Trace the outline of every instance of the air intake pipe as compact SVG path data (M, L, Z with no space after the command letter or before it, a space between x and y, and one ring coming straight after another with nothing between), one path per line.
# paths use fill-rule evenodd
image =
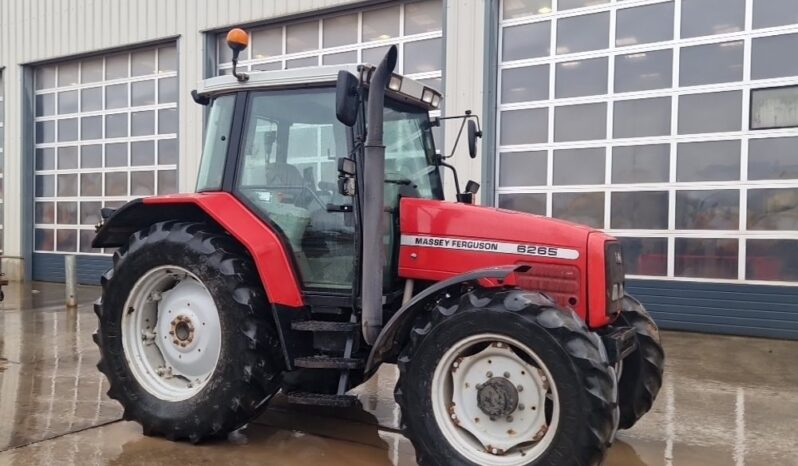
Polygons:
M392 45L373 73L369 85L367 113L367 134L365 144L363 167L363 208L361 224L362 228L362 275L361 284L362 330L365 341L370 345L374 344L383 326L383 272L385 254L383 240L385 149L383 142L383 123L385 91L397 61L397 47Z

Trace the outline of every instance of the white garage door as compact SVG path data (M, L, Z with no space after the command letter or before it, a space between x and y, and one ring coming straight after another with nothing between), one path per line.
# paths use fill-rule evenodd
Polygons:
M34 242L34 279L59 280L63 276L63 254L79 254L79 276L86 282L96 281L107 264L109 251L92 249L90 245L101 207L117 207L136 197L177 192L177 174L178 89L176 45L169 44L40 66L35 71L35 81Z

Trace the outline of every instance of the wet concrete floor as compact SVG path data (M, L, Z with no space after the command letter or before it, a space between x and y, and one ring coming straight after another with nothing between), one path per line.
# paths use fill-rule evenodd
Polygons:
M391 397L397 370L389 365L356 391L366 412L338 411L289 407L277 399L263 417L229 438L196 446L145 437L137 423L121 421L121 408L106 397L107 383L95 368L99 355L90 337L97 324L90 303L96 297L97 288L80 288L81 305L77 311L64 310L62 286L37 283L30 285L13 284L6 290L6 301L0 305L0 465L79 465L96 464L137 465L211 464L234 461L239 465L415 465L413 446L397 431L399 412ZM653 409L635 428L620 433L604 464L613 465L719 465L798 465L798 342L667 332L663 336L668 358L664 387Z

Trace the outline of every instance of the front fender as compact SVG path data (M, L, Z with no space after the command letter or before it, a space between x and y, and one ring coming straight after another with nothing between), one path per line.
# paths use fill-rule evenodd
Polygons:
M449 289L461 286L465 284L473 284L481 287L480 281L484 280L495 281L502 285L511 285L512 281L507 278L517 271L522 272L527 270L529 266L508 265L508 266L485 268L457 275L445 280L435 283L415 296L398 310L383 328L370 352L366 365L365 372L366 377L372 376L382 362L395 362L397 356L410 331L411 325L418 314L424 310L429 302Z

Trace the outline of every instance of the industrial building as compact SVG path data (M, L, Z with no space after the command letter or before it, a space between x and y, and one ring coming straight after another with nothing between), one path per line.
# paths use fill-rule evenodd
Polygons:
M241 66L252 71L378 61L389 44L399 45L399 71L439 89L445 94L442 115L455 115L469 109L481 115L485 135L479 158L471 160L461 146L454 160L461 177L482 183L481 203L584 223L622 237L630 289L644 301L662 327L798 339L798 56L798 3L794 0L428 0L392 1L310 0L10 0L0 3L0 172L3 267L11 279L62 280L64 255L77 254L80 281L95 284L110 262L110 251L90 249L99 207L115 207L135 197L193 190L201 151L204 111L188 95L201 79L231 72L231 58L223 37L233 25L247 28L251 45L242 55ZM440 150L451 148L457 132L453 122L437 135Z

